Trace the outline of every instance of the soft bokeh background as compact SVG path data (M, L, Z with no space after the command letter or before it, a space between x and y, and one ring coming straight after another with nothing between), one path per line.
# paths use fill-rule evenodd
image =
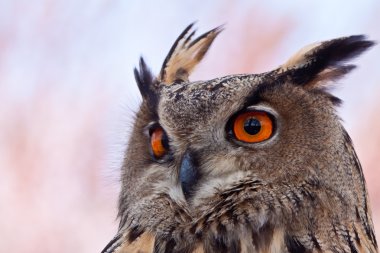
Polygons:
M365 34L380 42L380 5L378 1L269 1L157 1L97 0L87 1L65 0L0 0L0 252L99 252L113 236L117 229L116 206L119 183L119 168L133 116L141 99L134 82L132 70L142 52L155 73L159 72L160 65L173 42L185 26L196 20L201 33L225 23L225 30L216 41L205 60L198 68L191 80L204 79L234 73L254 73L269 70L279 65L301 47L312 42L352 34ZM380 173L377 160L380 156L380 56L380 45L355 61L360 67L338 84L334 92L346 102L339 111L353 139L367 179L377 232L380 233Z

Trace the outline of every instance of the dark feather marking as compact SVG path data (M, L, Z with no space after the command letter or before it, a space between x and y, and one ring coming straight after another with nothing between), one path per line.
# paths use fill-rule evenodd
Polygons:
M144 229L138 226L133 226L128 235L128 242L130 243L137 239L144 231Z
M258 230L253 230L251 235L252 243L257 250L257 252L263 251L263 250L267 248L268 244L269 246L273 238L274 229L272 225L267 222L257 231Z
M226 228L223 224L219 223L217 226L217 232L210 241L210 244L213 250L212 252L228 252L226 242L228 241L228 237Z
M218 223L217 226L217 230L218 234L222 234L222 235L227 233L226 227L221 223Z
M165 253L174 252L175 243L174 239L170 239L168 236L157 236L154 242L153 253Z
M355 226L354 225L353 229L355 237L355 240L358 245L361 245L361 241L359 237L358 233Z
M338 231L336 227L336 224L334 223L332 223L333 232L334 232L336 236L339 236Z
M374 233L374 231L367 222L366 225L366 232L370 240L371 240L375 247L376 248L378 247L376 237Z
M245 108L249 106L254 105L258 103L262 100L262 95L263 93L268 91L276 85L275 83L266 83L266 82L258 85L256 89L255 89L245 98L245 102L244 103L243 108Z
M301 187L300 192L302 195L312 201L312 202L315 201L316 197L314 192L310 191L304 187Z
M165 253L169 253L173 252L173 250L176 245L176 243L174 239L170 239L169 242L168 240L165 246Z
M361 221L361 217L357 206L355 206L355 211L357 220L360 221Z
M153 249L153 253L160 253L164 252L162 250L162 245L164 242L162 238L161 237L157 237L155 240Z
M196 29L192 31L191 34L190 33L184 42L185 45L189 43L190 42L192 37L193 37L196 32Z
M321 247L317 239L313 233L309 234L309 235L313 243L315 248L320 251L321 251Z
M252 232L251 235L252 244L257 250L260 246L259 242L258 237L259 239L259 234L255 232Z
M373 230L371 230L372 238L372 240L376 249L378 248L377 241L376 237Z
M123 227L124 227L124 226L128 219L128 213L125 213L125 215L123 215L120 213L118 214L120 218L119 228L118 226L119 230Z
M261 83L258 84L256 88L252 90L250 94L245 98L245 101L243 105L243 108L256 104L263 101L263 94L267 92L270 92L274 90L279 86L284 84L286 81L286 75L282 76L282 75L277 76L275 72L271 73L267 73L266 76Z
M234 253L239 253L241 252L241 248L240 241L237 239L234 240L233 239L229 248L229 251L227 252Z
M285 243L289 253L306 253L307 251L304 245L296 238L292 236L288 235L286 235L285 238Z
M205 249L205 253L223 252L234 253L240 253L241 251L240 243L239 239L230 235L229 236L226 232L222 233L222 234L218 233L210 238L209 237L209 241L208 245L207 243L205 244L209 246Z
M122 234L119 234L113 238L105 247L101 252L101 253L112 252L119 246L120 246L122 242L118 240L122 237Z
M302 203L301 199L299 197L295 191L294 190L290 190L289 193L291 193L292 199L291 197L291 202L293 202L297 210L301 207Z
M197 223L193 224L190 228L189 231L191 234L195 234L197 226Z
M326 96L331 102L334 106L340 106L342 104L342 100L339 98L331 94L327 93L325 94Z
M226 242L228 239L225 234L219 235L218 233L218 235L214 237L209 240L210 242L210 251L208 250L205 251L207 252L228 252L228 246L227 248Z
M346 241L347 241L349 246L352 253L358 253L358 251L352 241L352 240L351 236L348 230L344 231L346 232L346 235L344 237Z
M321 183L319 179L316 177L309 177L308 179L304 181L304 182L312 187L316 187L314 188L319 189L321 187Z

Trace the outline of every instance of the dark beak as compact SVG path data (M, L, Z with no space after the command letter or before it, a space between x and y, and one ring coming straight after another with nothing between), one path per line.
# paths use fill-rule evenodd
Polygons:
M184 154L184 155L182 159L181 166L179 172L179 178L185 198L187 199L191 197L194 191L195 187L197 183L200 178L200 173L197 165L198 163L195 154L188 151Z

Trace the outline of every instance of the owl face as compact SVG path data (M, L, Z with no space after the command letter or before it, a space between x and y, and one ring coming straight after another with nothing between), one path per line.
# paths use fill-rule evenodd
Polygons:
M261 75L251 75L229 76L205 82L185 83L173 84L169 86L163 86L160 92L160 101L157 108L158 123L165 133L167 141L166 154L156 162L166 165L172 165L173 173L178 176L182 189L192 202L202 199L208 194L213 194L210 190L214 188L219 190L228 186L227 180L231 175L233 184L239 174L243 179L246 174L254 174L274 184L280 184L291 179L296 181L300 174L306 175L316 162L321 166L321 161L315 159L323 152L332 153L339 149L335 143L343 143L341 132L342 128L335 114L333 102L330 96L322 90L310 94L301 87L297 87L292 84L273 82L273 72ZM178 167L186 156L194 165L190 174L187 168ZM285 164L278 163L283 160ZM334 161L326 161L327 164Z
M218 27L192 41L191 24L178 38L164 62L160 73L156 78L150 73L144 61L140 61L140 69L135 71L136 80L143 98L134 126L122 169L122 189L119 201L120 226L118 234L103 252L186 252L292 252L332 251L336 249L353 249L357 252L375 252L377 248L368 206L366 189L362 171L349 137L336 114L336 107L341 101L326 90L326 84L343 76L355 67L344 63L374 44L361 36L352 36L315 44L303 49L275 70L260 74L231 75L206 81L189 82L188 77L222 29Z

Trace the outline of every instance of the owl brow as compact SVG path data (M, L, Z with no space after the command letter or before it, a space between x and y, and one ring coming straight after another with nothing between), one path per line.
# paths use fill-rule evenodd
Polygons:
M281 84L280 82L264 82L262 83L261 83L252 90L244 100L244 102L242 108L246 108L253 105L257 104L263 101L262 93L268 90L270 90Z

